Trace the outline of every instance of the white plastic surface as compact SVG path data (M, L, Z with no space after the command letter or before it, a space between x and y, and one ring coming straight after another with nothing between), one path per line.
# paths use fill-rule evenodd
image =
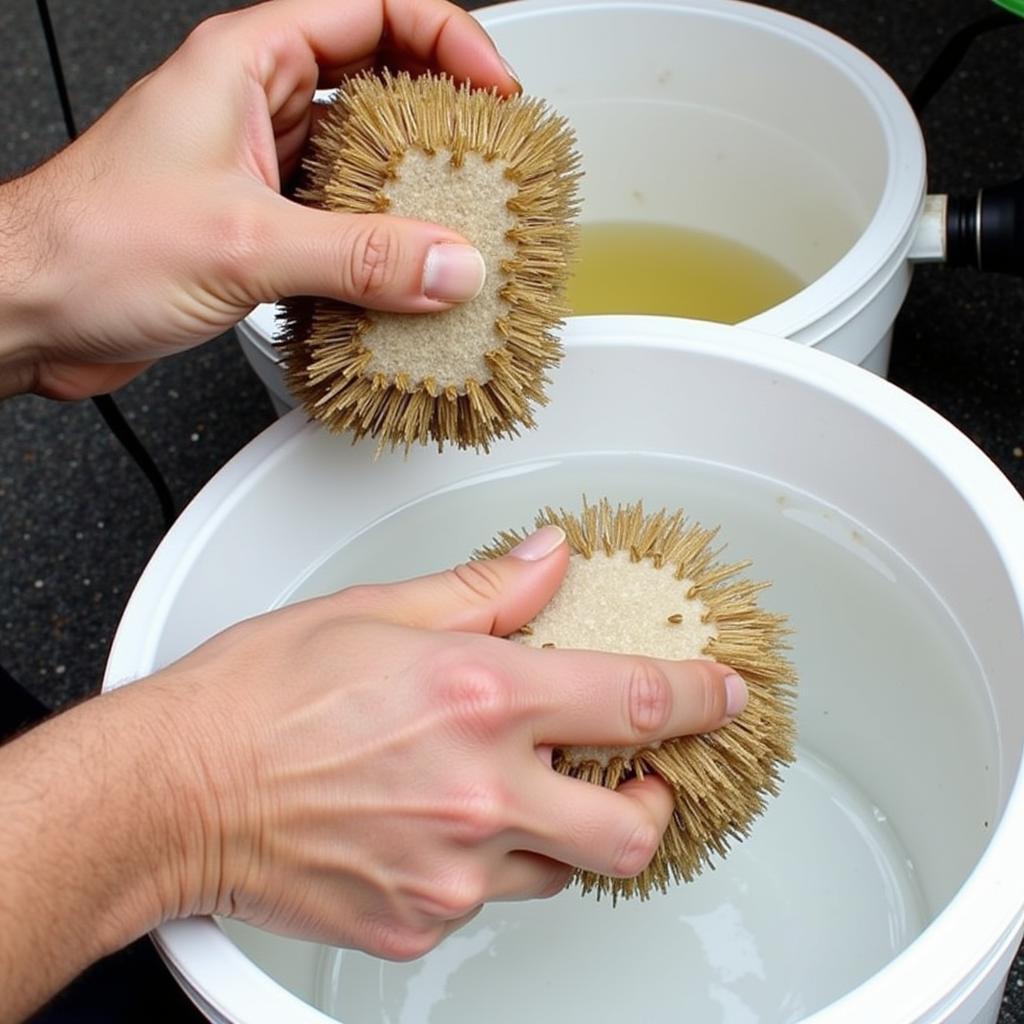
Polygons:
M870 688L886 681L864 679L864 699L849 693L841 713L814 724L815 745L870 792L885 792L887 814L917 866L934 920L917 940L864 984L810 1018L816 1024L987 1024L1024 921L1024 789L1020 779L1024 729L1024 613L1024 503L998 471L967 439L921 404L866 372L799 346L716 325L651 318L607 317L575 320L566 335L568 353L536 430L485 455L421 450L373 463L371 443L351 447L291 413L248 447L203 490L162 543L133 595L115 640L105 684L108 688L166 663L229 623L276 605L304 574L369 525L437 488L461 486L469 477L575 452L670 452L760 474L835 506L903 555L929 583L969 639L988 688L976 694L997 726L985 766L948 739L936 744L934 764L921 771L900 758L915 722L914 707L877 716ZM240 1024L311 1023L328 1019L269 979L211 922L197 919L161 928L158 943L212 1017ZM963 860L978 824L952 819L948 785L987 768L996 804L988 847L980 840L970 861ZM313 969L307 955L292 950L293 964L276 967L307 978ZM572 1017L563 1006L552 1010L552 1020ZM814 710L810 690L800 714Z
M905 297L910 279L907 257L925 197L925 156L919 126L901 91L874 62L848 44L815 26L761 6L717 0L520 0L474 12L521 77L527 93L544 97L572 121L583 158L582 221L648 220L703 229L736 240L771 256L810 283L796 296L746 322L747 327L816 347L885 373L878 349ZM272 307L260 307L248 318L240 335L243 347L264 349L257 370L279 400L294 404L277 378L270 342L274 331Z
M948 195L927 195L921 218L908 257L912 262L943 262L946 258L946 226Z

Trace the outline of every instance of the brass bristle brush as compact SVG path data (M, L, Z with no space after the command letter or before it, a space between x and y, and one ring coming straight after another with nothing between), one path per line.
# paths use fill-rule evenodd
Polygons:
M553 524L564 529L572 555L565 580L549 606L511 638L532 647L588 649L672 659L708 658L728 664L747 680L749 704L734 721L714 733L679 738L643 748L565 747L554 752L554 767L560 772L612 788L629 778L656 772L673 787L677 800L672 822L652 863L637 877L622 879L577 872L584 892L646 898L655 889L664 891L670 881L692 880L715 855L725 856L731 841L743 838L770 795L778 793L780 766L793 761L795 672L782 653L787 632L784 617L759 608L756 596L770 584L752 582L739 575L750 563L720 564L710 545L718 532L687 522L682 511L646 514L641 503L614 508L605 499L595 506L584 501L581 515L546 508L536 519L536 528ZM526 535L508 530L478 554L482 557L501 557Z
M479 296L449 311L431 314L387 314L323 298L301 297L286 301L279 335L288 386L309 414L332 430L377 437L383 447L433 443L487 450L490 441L533 425L531 406L544 403L545 371L558 363L562 350L552 332L568 312L563 299L574 247L578 160L570 127L539 100L471 90L444 77L363 73L347 83L320 122L305 167L307 179L297 198L323 209L355 213L383 212L435 222L461 233L481 251L488 276Z

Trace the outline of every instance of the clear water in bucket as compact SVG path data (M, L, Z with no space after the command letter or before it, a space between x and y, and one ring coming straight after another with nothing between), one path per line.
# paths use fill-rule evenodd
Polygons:
M418 499L345 541L293 589L286 602L362 581L390 580L436 570L463 558L504 528L527 525L545 503L576 509L582 496L684 508L704 525L719 524L728 559L752 558L751 576L774 581L762 603L789 616L794 631L792 656L800 675L798 706L799 759L751 835L711 872L648 902L600 903L570 890L549 901L493 905L424 959L406 964L389 963L355 952L313 947L312 990L297 993L346 1024L419 1024L559 1020L780 1024L801 1019L858 985L906 946L954 894L983 848L996 812L995 731L980 670L960 630L927 584L896 552L837 510L775 482L731 469L660 455L575 455L515 467ZM246 950L246 928L229 925L231 936ZM249 951L273 975L274 956Z

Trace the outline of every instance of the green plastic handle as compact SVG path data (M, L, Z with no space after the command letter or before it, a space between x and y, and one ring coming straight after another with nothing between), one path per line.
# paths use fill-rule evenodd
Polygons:
M994 0L994 2L1011 12L1020 16L1024 17L1024 0Z

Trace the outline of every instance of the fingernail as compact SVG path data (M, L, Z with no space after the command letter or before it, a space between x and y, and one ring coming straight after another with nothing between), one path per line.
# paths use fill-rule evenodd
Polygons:
M561 528L553 525L547 525L536 531L522 541L508 553L511 557L530 562L542 560L557 549L565 540L565 533Z
M724 682L726 693L726 715L731 719L739 715L745 709L748 699L748 691L745 681L737 674L733 673L726 676Z
M521 93L523 88L522 83L517 73L504 57L500 57L504 69L508 75L516 83Z
M423 292L428 298L445 302L464 302L475 298L483 288L486 276L486 270L483 257L474 246L457 243L436 243L428 250L423 273Z

